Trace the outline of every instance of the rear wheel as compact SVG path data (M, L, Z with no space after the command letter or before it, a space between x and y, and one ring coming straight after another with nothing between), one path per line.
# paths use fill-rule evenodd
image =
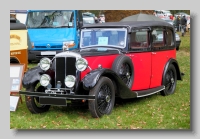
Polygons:
M27 96L26 94L25 99L27 107L31 113L35 114L40 113L42 113L48 111L50 107L50 105L41 105L39 102L39 97L31 96ZM34 92L44 92L45 90L46 89L42 86L33 85L29 88L25 90L27 91Z
M168 95L169 95L174 93L176 88L177 78L176 70L174 66L174 65L171 64L168 68L166 74L164 76L163 80L163 84L165 87L165 88L162 92L161 90L161 95L165 96Z
M101 77L98 82L96 86L92 89L90 90L89 95L95 95L95 100L90 100L88 101L89 109L91 113L92 117L97 118L99 118L106 114L110 114L111 113L114 106L115 98L115 94L113 84L111 80L109 78L105 77Z

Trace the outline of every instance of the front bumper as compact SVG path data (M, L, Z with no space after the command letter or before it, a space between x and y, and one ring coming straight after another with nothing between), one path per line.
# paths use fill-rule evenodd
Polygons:
M63 52L63 50L58 50L44 51L37 51L29 50L28 53L28 60L32 61L33 60L39 60L44 57L47 57L51 59L56 55L54 54L57 54L61 52Z
M82 95L70 94L66 94L50 93L45 93L37 92L23 91L19 91L19 94L21 94L29 96L42 97L53 98L57 99L55 98L70 99L79 99L84 100L82 99L87 100L94 100L95 98L95 96L93 95Z

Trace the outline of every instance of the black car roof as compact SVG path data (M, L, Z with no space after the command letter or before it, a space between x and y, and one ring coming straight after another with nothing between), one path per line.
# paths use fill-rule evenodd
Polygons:
M165 21L163 19L163 23L162 21L129 21L113 22L99 23L95 24L91 24L83 25L82 29L83 28L100 28L113 27L113 28L117 27L115 28L120 27L125 27L129 29L130 32L130 29L135 28L143 27L147 27L158 26L156 27L162 26L169 27L173 28L173 26Z

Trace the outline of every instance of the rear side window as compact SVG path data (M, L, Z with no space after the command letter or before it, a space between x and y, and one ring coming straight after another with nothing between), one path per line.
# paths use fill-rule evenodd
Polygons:
M166 32L166 45L169 46L173 46L174 44L174 40L173 37L174 39L173 35L173 31L169 29L167 29Z
M154 30L153 28L152 35L153 40L152 45L154 47L163 47L165 43L164 36L164 30L161 28L155 28Z
M140 49L147 48L149 45L148 37L148 33L147 29L146 31L142 31L142 30L140 31L135 31L131 32L130 39L130 49L132 50L136 49Z

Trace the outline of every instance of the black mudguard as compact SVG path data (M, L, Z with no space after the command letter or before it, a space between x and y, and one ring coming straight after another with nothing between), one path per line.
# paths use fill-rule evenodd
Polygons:
M25 88L29 88L31 85L40 80L40 75L46 72L44 71L38 66L33 68L32 68L27 71L24 75L22 82L23 87Z
M94 70L89 73L82 79L83 85L84 88L88 90L92 89L96 85L99 80L101 76L105 76L109 78L113 81L116 88L115 91L116 89L116 95L123 99L133 98L137 97L137 96L136 92L131 91L121 79L115 72L109 69L101 68Z
M170 64L173 64L176 70L177 76L177 80L182 80L182 76L181 73L177 60L173 59L170 59L165 66L164 73L163 71L163 76L162 77L164 78L168 68Z

